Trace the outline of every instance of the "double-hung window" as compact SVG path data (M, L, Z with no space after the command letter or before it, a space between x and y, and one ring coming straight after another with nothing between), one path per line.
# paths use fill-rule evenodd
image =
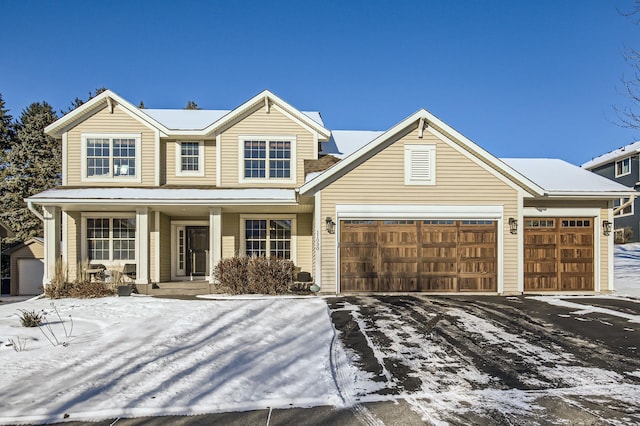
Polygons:
M627 158L620 160L616 161L615 166L615 178L627 175L631 173L631 159L632 158L628 157Z
M288 136L282 137L244 137L240 136L240 156L241 160L240 169L240 181L256 181L273 180L289 182L295 182L295 137Z
M140 134L82 134L82 178L86 181L99 181L104 182L116 179L140 181Z
M244 254L249 257L254 256L258 256L275 257L285 259L292 259L293 247L293 236L295 232L295 220L291 218L271 218L271 219L249 216L251 217L243 217L241 221L244 234Z
M86 251L87 259L91 261L96 261L113 262L135 260L135 244L136 222L134 217L88 217L86 220Z
M190 141L188 142L178 142L176 145L176 174L179 176L204 176L204 151L203 142L195 141Z

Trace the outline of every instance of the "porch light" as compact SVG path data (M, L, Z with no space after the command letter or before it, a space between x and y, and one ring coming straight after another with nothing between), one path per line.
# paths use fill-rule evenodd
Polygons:
M603 234L604 236L608 236L611 234L612 228L612 222L608 221L609 220L604 220L602 224L603 230Z
M513 234L517 234L518 222L515 218L509 218L509 221L508 221L510 229L510 233Z
M335 232L335 226L336 224L331 217L326 217L325 221L326 225L326 229L329 234L334 234Z

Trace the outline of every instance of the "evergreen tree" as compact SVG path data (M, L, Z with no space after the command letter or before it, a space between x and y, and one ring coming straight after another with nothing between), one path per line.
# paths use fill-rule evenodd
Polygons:
M3 209L0 213L0 220L16 232L16 240L23 241L35 236L42 235L42 222L33 213L29 211L24 198L50 188L60 183L61 167L61 147L59 141L44 134L44 128L57 119L57 115L47 102L32 104L23 111L17 124L16 136L5 156L6 168L2 170L0 185L0 195Z
M8 114L9 110L5 109L5 103L0 93L0 154L5 150L10 148L11 142L15 136L13 120L12 116Z
M88 97L86 101L80 98L76 97L71 103L70 107L65 111L60 112L64 115L76 109L77 108L103 92L107 90L108 89L104 87L100 87L95 90L95 94L90 91L88 93Z
M145 107L143 100L142 102L141 100L138 106L139 109L144 109Z
M187 110L197 110L201 109L196 103L196 102L189 100L185 108Z

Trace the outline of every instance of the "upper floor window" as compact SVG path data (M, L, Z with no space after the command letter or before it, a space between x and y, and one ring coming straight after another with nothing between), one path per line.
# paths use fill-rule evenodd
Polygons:
M405 145L405 185L435 185L435 181L436 149L435 145Z
M194 142L178 142L176 145L176 175L203 176L204 174L204 149L202 141L196 141Z
M632 158L628 157L626 158L615 162L615 177L619 177L624 176L631 173L631 159Z
M291 182L295 181L295 137L240 137L241 164L240 171L240 181L272 180L287 181Z
M110 181L114 179L133 180L140 181L140 134L82 134L82 179L88 181Z

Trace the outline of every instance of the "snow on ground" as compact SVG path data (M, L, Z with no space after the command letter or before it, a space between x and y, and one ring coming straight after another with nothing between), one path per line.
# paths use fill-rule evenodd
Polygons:
M0 305L0 363L3 375L0 384L0 423L61 421L66 413L70 420L93 420L108 417L206 413L278 407L330 405L340 406L344 403L333 371L340 368L343 381L354 381L359 372L349 364L334 333L323 299L206 300L198 301L167 300L141 296L124 298L114 297L88 300L66 299L53 301L63 321L64 328L48 299ZM42 329L21 327L18 316L20 310L46 311L48 326ZM66 344L53 347L41 330L55 343L55 339ZM65 334L73 320L73 329L68 339ZM15 351L11 341L25 350ZM358 383L366 382L366 378L358 377ZM336 355L330 357L331 347Z
M614 277L615 289L617 294L631 296L640 298L640 243L630 243L632 244L616 245L614 251Z

